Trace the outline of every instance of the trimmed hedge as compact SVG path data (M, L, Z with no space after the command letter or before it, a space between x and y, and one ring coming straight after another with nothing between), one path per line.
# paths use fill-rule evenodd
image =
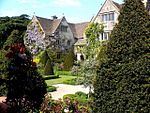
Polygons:
M56 91L57 88L54 86L48 86L47 88L47 92L52 92Z
M44 80L54 79L59 78L59 75L51 75L47 76L48 75L44 76L43 75Z
M48 59L46 64L44 68L44 74L47 75L54 75L54 73L51 60L49 59Z
M73 47L72 50L71 48L65 56L64 59L64 69L62 70L69 71L70 71L73 66L75 57L74 53L73 49L74 51Z

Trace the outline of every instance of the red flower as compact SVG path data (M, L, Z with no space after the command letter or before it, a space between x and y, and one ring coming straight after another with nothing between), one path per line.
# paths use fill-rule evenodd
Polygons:
M25 53L25 48L23 47L20 48L20 53L23 54Z

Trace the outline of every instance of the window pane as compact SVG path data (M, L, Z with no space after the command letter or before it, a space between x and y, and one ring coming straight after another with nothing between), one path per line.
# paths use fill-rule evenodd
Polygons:
M110 13L109 15L109 19L110 21L114 20L114 13Z
M104 40L107 40L107 32L104 32Z
M66 32L67 32L67 26L61 26L61 31Z

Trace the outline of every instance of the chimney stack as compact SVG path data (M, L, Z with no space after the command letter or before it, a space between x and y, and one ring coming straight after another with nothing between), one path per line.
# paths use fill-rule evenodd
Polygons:
M52 15L52 20L54 20L58 18L55 14L53 17Z

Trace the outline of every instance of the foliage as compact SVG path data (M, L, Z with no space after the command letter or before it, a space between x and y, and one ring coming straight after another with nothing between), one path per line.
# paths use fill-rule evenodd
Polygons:
M118 18L119 23L116 25L111 34L110 41L108 42L108 46L106 50L107 59L104 62L100 64L99 70L95 80L94 87L94 108L93 112L96 113L110 113L108 112L115 113L121 113L125 112L136 113L148 113L150 110L150 88L149 86L150 82L149 78L150 68L149 51L150 47L149 43L150 37L150 17L144 7L143 3L139 0L126 0Z
M14 44L7 49L11 50L6 54L7 59L10 61L9 65L7 69L8 71L8 75L6 85L8 89L7 98L7 103L10 107L8 112L11 113L12 113L31 112L32 110L32 112L39 109L43 100L43 98L46 92L46 84L43 78L39 74L37 71L37 68L35 62L32 62L32 58L28 51L27 52L24 46L25 45L20 44L16 43L18 44Z
M76 100L77 102L78 100L79 105L82 106L87 106L89 102L88 96L89 95L82 92L77 92L74 94L67 94L63 96L63 100L68 99L68 98L72 101Z
M96 72L98 68L99 60L97 57L101 54L99 53L104 49L100 49L103 48L103 43L99 41L99 35L102 31L103 33L103 25L101 24L95 23L91 23L87 28L85 32L85 33L87 40L87 46L85 48L85 53L87 57L78 67L78 65L73 67L72 72L75 74L83 77L82 84L83 82L86 87L90 86L88 87L90 87L90 93L89 91L90 95L93 87L93 81L96 75ZM80 80L81 82L81 79Z
M103 27L104 28L103 24L95 23L90 23L88 27L86 28L85 33L87 41L87 45L85 49L85 53L88 58L88 59L95 58L98 52L99 51L97 51L100 45L99 37L100 33L104 32L103 31Z
M82 82L79 82L79 78L76 77L76 78L65 80L64 79L63 84L75 85L79 85L83 84L83 80Z
M59 75L46 75L48 76L45 75L43 76L44 80L56 79L59 78Z
M68 54L67 52L64 58L64 69L62 70L69 71L70 71L73 66L75 57L74 54L74 49L72 47L68 52Z
M51 92L56 91L56 87L54 86L48 86L47 88L47 92Z
M90 113L90 111L88 107L89 106L84 105L86 106L82 106L78 104L80 103L76 100L72 100L69 98L65 98L62 102L61 98L60 100L53 100L51 96L52 95L47 94L45 97L45 99L43 103L41 108L41 112L46 113L55 113L53 112L58 113Z
M52 64L51 60L49 59L48 59L46 64L44 68L44 75L54 75Z
M71 74L71 72L69 71L55 71L56 75L66 75L70 76Z
M12 44L21 42L21 40L19 36L21 35L19 31L20 30L13 30L10 35L7 39L3 46L5 49L5 46L8 46Z
M19 36L17 37L21 37L19 39L20 42L23 42L23 35L27 27L28 21L29 23L29 18L28 18L29 16L24 14L24 15L17 16L13 17L0 17L0 41L1 39L0 44L0 50L3 46L3 45L12 32L14 30L18 30L19 32Z
M80 91L79 91L74 94L87 99L88 97L89 96L85 93Z
M28 15L20 15L22 16L10 17L0 17L0 84L1 82L0 87L0 95L6 95L7 90L6 86L6 82L5 84L4 82L7 77L7 68L9 63L9 59L8 61L5 56L7 52L5 49L7 48L7 46L18 42L19 43L23 43L23 35L26 29L26 27L28 23L29 20Z
M41 54L40 59L40 63L43 65L40 67L44 68L44 73L42 74L47 75L54 75L54 69L53 68L56 57L56 53L54 52L53 52L50 48L46 50Z

